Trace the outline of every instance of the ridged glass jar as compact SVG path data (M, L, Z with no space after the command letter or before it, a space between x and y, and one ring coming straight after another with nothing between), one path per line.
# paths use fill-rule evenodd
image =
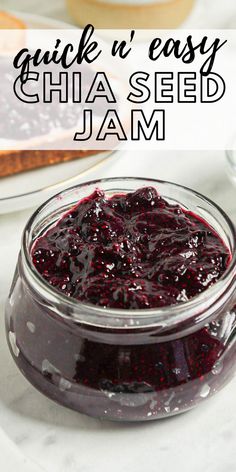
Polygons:
M236 150L230 150L226 151L226 157L227 171L228 175L233 183L236 184Z
M236 239L235 228L223 211L203 196L181 186L166 182L147 179L123 178L113 178L82 184L61 193L49 200L36 211L27 224L23 234L22 245L14 278L6 307L6 333L12 356L25 377L41 392L61 404L91 416L122 421L141 421L157 419L183 412L197 405L220 390L232 377L236 369L236 253L235 249ZM130 192L147 185L152 186L169 202L177 203L198 215L214 228L232 253L232 260L223 277L214 285L188 302L160 309L128 310L107 309L83 303L65 296L54 289L41 277L32 264L30 252L34 241L61 217L67 210L81 199L90 195L96 187L104 190L107 195Z

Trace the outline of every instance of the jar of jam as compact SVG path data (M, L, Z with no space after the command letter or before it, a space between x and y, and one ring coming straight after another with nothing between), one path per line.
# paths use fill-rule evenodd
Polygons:
M235 372L236 350L236 236L233 224L223 211L208 199L190 189L171 183L149 179L129 178L112 178L83 184L67 190L50 199L34 213L25 228L18 262L6 308L6 330L8 342L14 360L25 377L41 392L62 405L95 417L124 421L142 421L162 418L189 410L213 395L229 382Z
M186 18L190 12L194 4L194 0L67 0L68 9L71 15L80 26L84 26L89 23L94 25L95 28L110 29L158 29L156 28L164 29L175 28L181 24Z

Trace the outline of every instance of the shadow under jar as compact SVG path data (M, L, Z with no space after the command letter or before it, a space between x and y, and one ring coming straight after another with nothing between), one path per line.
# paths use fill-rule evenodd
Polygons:
M157 419L183 412L197 405L220 390L232 377L235 371L236 351L236 271L235 230L229 218L215 205L203 196L183 187L171 183L149 179L113 178L80 185L63 192L49 200L36 211L29 221L25 229L17 267L6 308L6 329L8 342L13 358L23 374L41 392L63 405L95 417L125 421L141 421ZM63 214L82 199L90 195L97 188L103 190L106 196L134 191L141 187L151 186L157 189L158 193L170 203L177 204L197 215L216 231L232 254L231 262L221 279L205 291L186 302L162 308L139 310L110 309L83 303L62 294L47 283L36 270L31 259L31 250L34 242L61 218Z

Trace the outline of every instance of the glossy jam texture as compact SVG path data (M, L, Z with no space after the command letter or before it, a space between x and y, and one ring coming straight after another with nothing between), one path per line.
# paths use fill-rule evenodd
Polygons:
M187 301L196 295L204 291L218 280L225 271L230 261L230 253L220 238L210 226L196 215L183 209L178 205L171 204L159 195L153 187L143 187L132 193L115 195L109 198L99 189L73 207L60 220L35 242L32 251L32 257L34 265L41 275L49 284L70 297L104 307L130 309L141 309L168 306Z
M222 302L220 294L216 304L211 307L211 316L207 317L203 307L202 317L206 315L204 326L200 318L161 329L156 325L144 327L131 324L137 312L130 312L130 325L119 329L110 326L100 327L96 316L94 325L87 323L83 305L78 304L78 315L82 314L83 323L70 316L71 310L66 298L55 306L31 285L31 280L26 275L24 261L20 256L7 307L6 320L7 337L12 354L21 371L39 390L57 402L92 416L126 421L147 420L164 417L188 410L217 392L232 378L236 363L235 322L236 318L235 291L226 292ZM205 290L220 278L231 260L231 255L220 238L206 222L177 205L172 205L161 197L152 187L146 187L129 194L118 194L109 198L100 190L79 202L34 242L31 252L34 265L47 282L69 297L107 307L132 308L150 308L180 303L182 313L188 308L183 302ZM59 197L58 210L63 202ZM91 314L91 307L85 310Z

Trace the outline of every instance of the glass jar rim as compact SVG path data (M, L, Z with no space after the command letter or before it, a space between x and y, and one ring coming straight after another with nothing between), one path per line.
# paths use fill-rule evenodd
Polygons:
M57 311L57 314L61 317L85 324L104 327L125 327L140 328L150 326L172 327L175 325L191 319L198 314L197 319L200 323L203 319L209 318L213 305L215 310L215 305L221 296L221 305L228 298L223 296L230 286L234 276L236 285L236 230L234 225L226 213L214 202L200 193L185 186L168 181L143 177L111 177L109 178L97 179L79 184L68 188L56 194L47 200L40 206L35 211L29 219L24 229L22 238L21 251L23 262L27 268L28 276L33 278L35 284L44 294L46 299L51 299L57 300L59 307L66 306L71 310L70 315ZM113 183L117 181L131 182L144 182L163 185L165 184L178 189L179 188L195 196L204 201L218 211L226 223L230 231L233 238L232 257L229 265L223 275L216 283L200 294L195 296L189 300L175 305L171 305L159 308L137 309L126 309L106 308L95 305L91 303L85 303L74 298L70 298L47 283L34 266L32 260L30 252L27 246L27 241L31 228L40 212L55 200L60 198L64 195L79 189L106 183ZM231 286L231 293L233 290Z

